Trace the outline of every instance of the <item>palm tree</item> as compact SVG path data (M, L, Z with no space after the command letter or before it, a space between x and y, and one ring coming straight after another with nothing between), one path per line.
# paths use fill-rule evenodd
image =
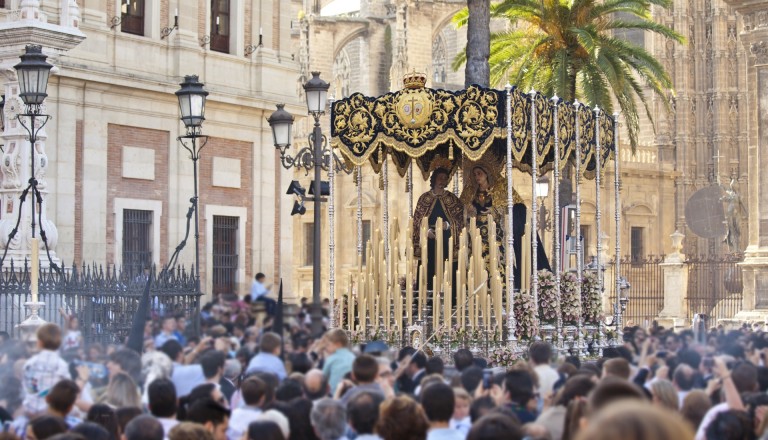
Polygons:
M597 106L612 114L616 102L625 119L633 152L636 148L639 125L637 98L642 102L650 121L654 123L643 87L648 87L668 106L667 92L672 92L672 80L662 65L642 47L613 35L614 31L638 30L652 32L680 43L685 39L677 32L652 20L651 7L655 5L665 8L671 6L672 0L505 0L491 6L491 17L508 21L511 25L509 30L491 34L490 59L490 74L491 84L499 85L508 81L524 90L535 89L547 95L555 94L567 101L580 100L591 106ZM468 14L466 9L454 16L454 23L460 27L467 24ZM453 62L454 69L458 69L467 59L466 53L460 53Z
M489 58L490 36L490 0L467 0L468 11L467 26L467 48L466 53L469 54L467 58L465 70L465 87L475 84L487 87L489 86Z

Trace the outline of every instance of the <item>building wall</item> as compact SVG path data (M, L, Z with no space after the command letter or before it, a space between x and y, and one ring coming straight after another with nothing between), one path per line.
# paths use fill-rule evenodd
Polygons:
M293 233L282 195L292 176L280 168L267 119L281 101L300 121L304 108L292 83L284 80L298 76L298 66L290 52L290 2L286 0L232 0L230 53L213 52L203 41L211 24L209 0L190 1L148 0L144 36L130 35L111 25L113 17L119 17L119 3L114 0L81 0L79 29L88 37L75 49L48 58L58 69L51 75L46 108L53 118L47 127L50 193L46 200L49 216L60 230L56 253L66 263L120 264L115 221L115 204L125 207L137 200L161 208L157 262L163 265L184 236L186 215L193 192L193 169L189 154L175 138L185 133L174 93L185 75L198 74L209 93L202 133L211 137L199 160L201 264L203 292L210 292L210 247L208 217L233 213L241 216L239 246L242 250L237 275L237 292L248 293L253 274L263 271L270 280L292 274L291 242ZM24 46L4 47L0 41L0 65L15 65ZM49 23L57 21L61 1L43 0L41 5ZM178 261L189 269L194 262L194 231ZM172 25L175 9L179 8L179 26L166 38L161 38L161 28ZM0 32L10 10L0 8ZM262 45L257 47L260 29ZM285 296L291 298L290 285Z

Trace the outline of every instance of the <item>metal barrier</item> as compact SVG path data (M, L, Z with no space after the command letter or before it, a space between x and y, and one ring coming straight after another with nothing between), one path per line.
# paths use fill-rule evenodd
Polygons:
M722 256L690 257L686 262L689 266L688 295L687 299L688 309L688 319L693 319L694 315L699 314L708 315L713 324L720 319L731 319L742 308L743 286L741 271L737 264L743 260L744 255L739 253Z
M648 329L664 307L664 274L660 265L664 260L664 256L657 256L651 255L642 260L632 259L627 256L620 261L620 275L626 278L630 285L629 300L626 311L622 314L624 324L638 325ZM605 278L606 288L612 293L609 297L611 306L615 303L616 299L615 289L608 283L613 283L613 277L611 272L611 276ZM615 260L609 264L609 274L615 266Z
M180 315L195 318L199 313L200 294L196 292L195 275L181 268L165 273L159 273L153 268L147 273L136 275L134 270L119 271L114 266L105 268L95 264L78 267L74 265L58 273L50 269L41 271L39 283L39 300L46 304L39 314L47 321L57 323L64 328L65 320L58 310L62 309L79 319L81 331L86 342L123 343L130 330L132 322L145 288L147 279L151 274L153 281L150 289L151 301L150 305L153 316ZM25 302L30 301L30 278L29 267L26 261L23 268L10 267L0 273L0 331L6 331L13 337L19 337L17 325L26 318Z

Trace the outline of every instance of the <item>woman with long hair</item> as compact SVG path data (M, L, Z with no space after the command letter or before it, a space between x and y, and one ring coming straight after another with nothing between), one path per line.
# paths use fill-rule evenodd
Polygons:
M141 407L141 398L135 381L126 373L119 372L112 377L107 387L103 403L113 408L130 407Z

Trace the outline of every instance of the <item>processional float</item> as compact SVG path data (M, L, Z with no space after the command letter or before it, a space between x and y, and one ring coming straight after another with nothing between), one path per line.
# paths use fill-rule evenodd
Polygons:
M331 278L332 325L347 329L354 340L384 339L395 345L425 346L438 353L447 353L461 345L486 354L499 366L516 359L528 341L543 339L552 342L560 351L578 354L599 353L601 349L616 342L606 334L603 318L604 264L602 260L601 181L607 161L614 159L615 231L619 231L618 115L608 116L599 109L546 97L534 91L525 93L509 85L502 91L476 86L455 92L425 88L426 75L415 73L406 76L403 90L372 98L358 93L331 103L331 144L355 170L357 190L357 266L348 277L347 290L336 299L334 273ZM413 194L414 164L426 181L437 163L453 176L461 169L472 171L473 164L482 162L499 165L490 171L506 195L506 212L496 218L489 215L487 243L482 243L480 230L473 220L444 244L440 233L435 236L437 253L448 245L448 259L427 260L427 220L413 225ZM575 207L562 211L573 218L568 231L554 228L551 272L536 267L539 253L537 236L538 204L535 184L541 174L554 173L554 224L561 225L559 174L568 166L575 172ZM379 175L383 198L381 225L363 250L361 176L366 162ZM523 254L530 250L530 263L515 254L513 168L530 174L532 183L531 212L522 244ZM596 258L586 267L583 261L581 231L582 179L595 180ZM407 184L409 217L405 229L405 249L401 252L398 237L404 232L396 219L390 220L388 201L390 161ZM563 270L562 240L575 241L575 262L568 271ZM331 230L331 272L334 268L333 210L329 210ZM625 286L617 268L614 272L617 294ZM622 309L617 306L613 323L620 329ZM495 223L503 222L503 237L497 237ZM616 261L620 256L620 236L615 237ZM523 274L516 290L515 271ZM421 248L415 250L411 236L416 237ZM441 231L443 226L439 218L433 230ZM454 191L458 191L458 178L454 178ZM431 284L425 275L433 270ZM366 266L361 262L366 252Z

